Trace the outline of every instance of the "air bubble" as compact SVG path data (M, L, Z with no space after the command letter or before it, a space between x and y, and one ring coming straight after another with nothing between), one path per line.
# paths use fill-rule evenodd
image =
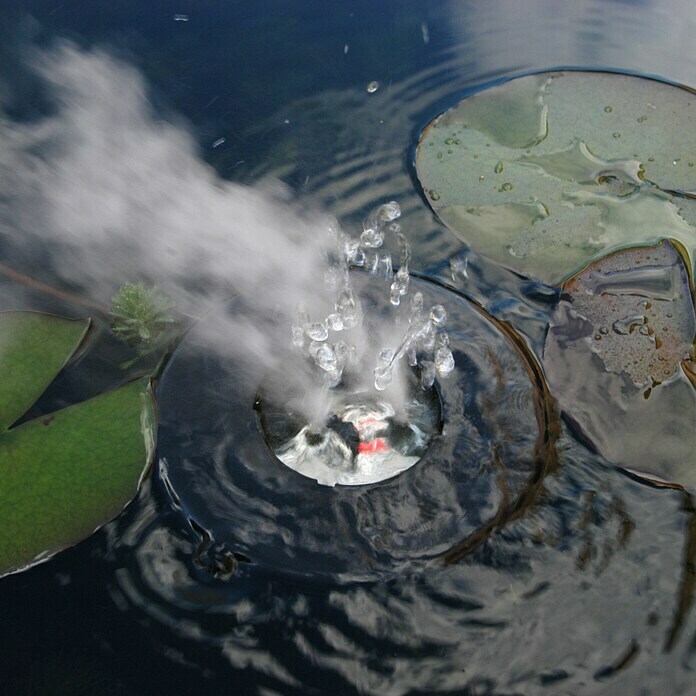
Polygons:
M376 81L371 81L367 86L366 91L371 94L376 92L379 88L379 83Z

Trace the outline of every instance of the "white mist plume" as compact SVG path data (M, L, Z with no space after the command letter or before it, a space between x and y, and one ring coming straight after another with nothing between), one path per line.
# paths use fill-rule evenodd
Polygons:
M77 284L94 299L107 303L114 291L127 280L153 282L173 297L182 311L200 315L208 304L235 291L243 293L253 313L237 317L208 339L222 341L230 352L242 347L246 357L261 356L264 369L278 357L278 333L269 330L275 316L291 317L295 306L321 292L321 266L327 220L301 214L284 199L280 183L273 194L225 181L200 159L193 139L182 127L157 119L151 109L143 79L136 70L100 51L83 52L66 42L53 50L34 54L33 66L49 87L55 111L37 122L19 123L0 114L0 182L4 195L0 205L0 227L15 244L26 245L29 251L49 251L54 272L67 281ZM290 342L289 323L281 327L284 351Z
M50 272L100 303L107 303L118 287L129 281L153 283L173 298L181 312L201 317L237 294L235 312L217 311L216 320L199 323L194 336L216 352L237 357L235 380L245 379L253 388L271 372L305 387L322 381L310 378L312 345L305 357L292 363L296 375L287 375L298 307L302 306L305 325L322 320L338 307L336 286L331 292L323 280L339 255L342 273L346 273L344 250L350 263L368 266L368 257L385 278L384 297L389 297L389 281L394 306L407 291L409 247L394 225L389 233L401 239L401 268L392 278L391 256L376 253L384 236L383 226L401 214L395 202L383 205L362 233L363 242L345 238L332 220L315 212L303 212L291 204L289 193L279 182L265 189L248 187L223 180L201 160L195 143L184 127L157 118L148 101L146 86L138 71L98 50L84 52L65 42L52 50L34 52L32 67L48 86L53 109L48 116L32 121L14 121L0 109L0 231L7 236L10 246L34 257L49 257ZM386 345L398 352L405 330L394 326L362 327L350 325L350 342L367 357L361 368L365 388L375 386L374 361ZM389 358L380 378L396 405L405 403L405 385ZM409 344L414 352L417 339L433 353L438 324L423 316L422 333L411 331ZM317 420L326 402L320 387L303 397L305 414ZM334 349L341 341L328 351L327 371L336 360ZM448 362L440 360L441 373L449 372ZM441 339L440 352L451 353ZM432 357L421 366L433 366Z

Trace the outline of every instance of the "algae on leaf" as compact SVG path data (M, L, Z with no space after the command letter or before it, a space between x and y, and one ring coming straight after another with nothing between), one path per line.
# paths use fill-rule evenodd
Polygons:
M668 239L654 246L626 248L590 264L563 285L561 299L554 311L547 336L542 362L549 385L569 420L602 455L617 465L652 479L682 486L691 492L696 492L696 387L693 377L696 318L693 301L693 288L680 246Z
M0 372L9 378L0 390L0 569L0 575L22 569L78 542L118 514L134 495L152 459L156 434L155 406L149 378L142 378L84 402L9 428L27 410L78 348L90 321L76 321L34 312L0 312Z

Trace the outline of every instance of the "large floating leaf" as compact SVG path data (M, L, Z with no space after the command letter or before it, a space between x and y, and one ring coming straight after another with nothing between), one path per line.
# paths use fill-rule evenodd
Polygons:
M578 71L526 76L471 96L432 122L423 133L416 155L417 173L425 193L440 218L456 235L482 253L519 273L555 284L592 260L629 244L650 244L668 236L681 241L692 258L696 247L696 200L690 197L696 193L696 95L689 90L634 76Z
M24 414L43 392L70 358L82 341L90 324L90 320L70 320L55 316L33 312L12 311L0 313L0 395L0 431L5 430Z
M7 431L7 426L31 404L23 387L35 398L40 386L44 387L77 348L88 324L40 314L15 312L0 315L0 369L3 375L12 375L12 386L1 391L4 417L0 437L0 575L25 567L79 541L116 515L134 495L151 458L156 430L155 406L148 379L144 378L87 401L25 423ZM15 395L17 403L9 401Z
M655 246L629 248L612 254L591 264L564 284L562 298L554 313L544 352L544 367L550 385L568 416L608 459L624 467L696 491L696 391L691 377L696 322L689 274L678 251L669 240Z

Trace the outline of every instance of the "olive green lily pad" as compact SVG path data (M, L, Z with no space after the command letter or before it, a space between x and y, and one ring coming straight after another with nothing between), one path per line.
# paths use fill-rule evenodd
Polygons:
M134 495L151 461L156 434L155 404L148 378L140 379L84 402L24 423L8 430L7 423L15 420L28 405L21 384L34 395L40 382L47 386L49 367L65 364L79 344L88 324L42 314L18 312L0 316L0 333L17 328L17 336L3 336L4 345L13 348L0 351L0 370L3 375L12 374L16 361L21 365L12 390L6 389L2 394L4 408L13 392L19 394L18 405L10 404L0 434L0 575L22 569L78 542L118 514ZM24 342L25 354L18 359L13 341L21 337Z
M696 383L692 383L696 318L693 301L693 286L679 245L668 239L654 246L629 248L611 254L589 265L563 285L561 300L555 309L544 349L543 364L550 387L570 421L609 460L646 478L684 487L696 493Z
M0 433L22 416L46 389L73 354L83 340L90 324L90 319L72 320L36 312L22 311L0 312L0 394Z
M589 262L627 245L652 244L669 236L685 246L692 265L696 246L696 94L690 90L630 75L571 71L524 76L471 96L430 123L423 132L416 154L416 172L428 200L440 218L457 236L484 255L517 272L548 283L558 283Z

